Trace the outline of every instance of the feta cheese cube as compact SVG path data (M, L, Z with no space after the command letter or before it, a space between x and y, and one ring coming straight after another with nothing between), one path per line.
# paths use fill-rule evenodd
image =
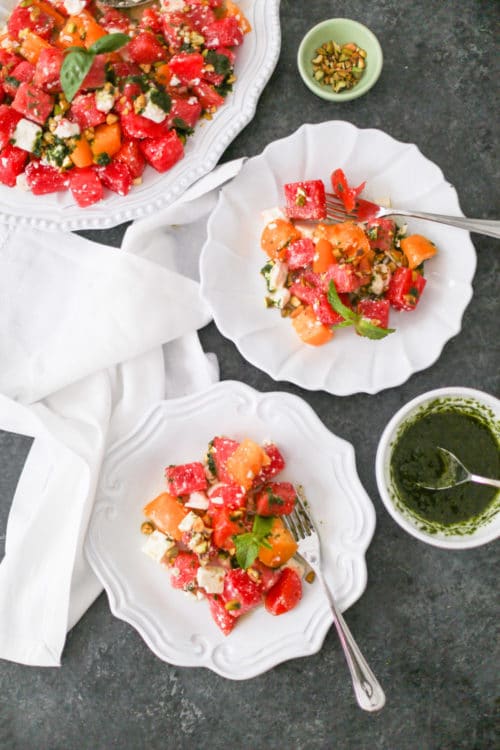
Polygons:
M146 95L146 105L141 112L142 116L156 123L160 123L164 121L167 117L167 113L160 107L153 102L150 97L150 91Z
M63 4L65 8L68 15L73 16L79 15L86 7L86 0L64 0Z
M223 592L224 586L225 569L223 567L212 565L207 565L198 569L197 574L197 584L209 594L219 594Z
M13 145L28 152L33 152L36 146L38 140L42 132L42 128L29 120L22 118L17 124L12 137Z
M205 493L196 491L190 494L188 500L185 504L185 507L202 510L208 509L209 505L209 501Z
M199 527L200 521L202 527L204 526L202 521L199 516L192 511L190 511L178 525L178 529L182 532L189 532L193 530L200 531Z
M146 541L142 548L142 551L156 562L160 563L162 559L167 551L176 545L172 540L168 539L164 534L157 530L155 530L148 536Z
M54 131L54 135L60 138L68 138L79 135L81 131L79 125L68 120L63 118L64 119L60 119Z
M110 89L104 88L95 92L95 99L96 109L101 112L106 114L110 112L114 105L116 97L114 91Z

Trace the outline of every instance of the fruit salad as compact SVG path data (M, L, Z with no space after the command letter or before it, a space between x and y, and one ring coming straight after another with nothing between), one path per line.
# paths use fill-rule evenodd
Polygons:
M173 167L183 156L186 141L201 117L210 119L223 103L235 80L234 70L235 54L251 26L233 0L162 0L130 13L88 0L20 0L0 34L0 182L10 187L18 186L38 195L70 190L78 206L85 207L102 200L107 189L124 197L141 180L146 164L162 174Z
M294 557L298 547L283 519L295 508L296 492L294 484L277 479L285 467L285 459L277 446L269 441L261 445L247 438L239 442L226 436L215 436L202 460L165 468L166 490L146 505L143 510L146 519L140 529L148 536L142 550L169 572L171 585L195 599L206 600L213 619L225 636L230 633L242 615L263 604L271 615L280 615L293 609L301 599L303 567Z
M261 248L269 258L261 270L267 286L266 306L280 310L282 316L289 317L293 327L302 341L310 345L319 346L330 342L337 328L352 327L358 335L380 340L395 331L389 327L390 310L411 311L417 307L425 287L424 262L436 255L437 249L431 241L418 234L409 235L390 218L377 218L360 221L350 220L335 224L327 222L327 194L322 180L309 180L284 184L285 208L266 212L268 220L261 235ZM358 198L366 183L355 187L350 186L342 170L336 169L331 176L333 194L342 201L348 215L363 202Z

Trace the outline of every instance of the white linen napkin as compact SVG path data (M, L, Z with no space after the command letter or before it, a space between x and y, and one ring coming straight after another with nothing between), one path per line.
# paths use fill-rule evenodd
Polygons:
M194 185L177 203L128 228L121 250L93 243L73 234L0 227L0 429L34 437L10 510L6 533L5 555L0 564L0 658L38 666L59 666L68 629L74 625L102 590L84 557L83 546L102 461L110 445L132 429L147 409L159 400L205 388L218 377L216 362L202 351L196 331L210 320L210 313L199 297L198 258L206 234L206 219L215 204L219 186L240 171L242 160L223 165Z

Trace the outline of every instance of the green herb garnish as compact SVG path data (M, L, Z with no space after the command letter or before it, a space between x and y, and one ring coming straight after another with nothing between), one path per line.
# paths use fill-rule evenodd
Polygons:
M333 328L341 328L353 325L356 331L359 335L373 339L381 339L394 332L396 329L384 328L374 324L342 303L338 295L333 279L329 284L328 293L328 300L332 308L344 318L343 322L333 326Z
M60 73L60 79L62 88L68 102L71 102L91 68L95 58L99 54L104 54L113 52L124 46L130 41L130 37L122 33L113 33L101 37L87 49L73 46L68 49Z
M233 536L236 550L236 557L238 564L242 569L246 569L251 566L257 557L260 547L265 547L271 550L271 546L267 540L271 532L274 519L273 515L268 517L256 515L253 522L252 531Z

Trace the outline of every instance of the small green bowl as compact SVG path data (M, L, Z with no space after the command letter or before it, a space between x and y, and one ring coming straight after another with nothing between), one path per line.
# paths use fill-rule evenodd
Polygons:
M356 21L345 18L336 18L323 21L312 28L304 37L299 47L297 61L300 74L307 87L316 95L326 100L337 102L343 102L352 100L365 94L373 87L380 75L383 63L383 55L381 47L375 35L364 25ZM356 85L349 89L336 93L330 88L317 82L313 76L312 60L315 56L315 50L330 39L341 45L351 42L356 44L367 52L365 71Z

